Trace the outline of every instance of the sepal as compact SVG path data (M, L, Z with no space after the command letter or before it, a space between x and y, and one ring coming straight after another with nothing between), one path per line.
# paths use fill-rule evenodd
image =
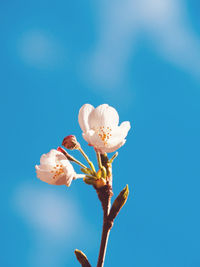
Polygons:
M106 180L102 178L98 179L97 179L94 177L87 175L85 175L87 176L83 179L86 184L92 185L97 189L102 187L106 185Z
M111 163L112 164L115 158L118 156L118 152L116 152L109 161L109 163Z
M91 175L93 175L93 171L88 168L81 168L81 171L86 174Z
M85 176L87 177L83 178L83 180L86 184L91 185L95 185L96 180L91 176L92 177L89 176Z

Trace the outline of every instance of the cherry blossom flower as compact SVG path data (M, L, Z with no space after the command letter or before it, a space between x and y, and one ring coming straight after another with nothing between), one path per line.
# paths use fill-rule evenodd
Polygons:
M73 167L69 161L64 155L64 154L59 151L52 149L49 153L45 154L42 155L40 159L40 165L35 165L37 176L38 178L47 183L57 185L63 185L70 186L71 183L73 179L76 179L76 174Z
M106 104L102 104L96 108L89 104L85 104L80 109L78 118L80 126L83 132L83 138L87 141L89 145L94 146L95 150L101 153L106 153L113 152L120 148L126 141L126 137L130 128L130 122L125 120L119 127L119 116L116 110L112 107Z

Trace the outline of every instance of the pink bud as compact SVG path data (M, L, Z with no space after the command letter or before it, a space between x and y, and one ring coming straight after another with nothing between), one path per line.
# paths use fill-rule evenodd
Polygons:
M70 135L66 137L63 139L62 145L66 148L71 150L75 149L79 149L80 145L77 141L76 137L74 135Z

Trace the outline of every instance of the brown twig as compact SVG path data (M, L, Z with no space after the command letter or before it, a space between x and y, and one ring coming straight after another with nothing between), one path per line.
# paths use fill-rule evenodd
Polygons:
M98 260L97 267L103 267L104 263L105 257L107 246L109 236L112 225L113 224L110 224L105 221L103 225L103 228L101 240L101 244L99 254Z
M101 243L100 247L98 260L97 267L103 267L104 263L107 246L109 235L111 229L113 224L113 221L110 221L108 216L110 211L111 198L113 194L112 191L112 187L108 184L98 189L96 189L97 193L102 205L103 211L103 228L102 232Z
M92 183L97 193L99 199L101 203L103 211L103 225L99 255L97 265L97 267L103 267L104 265L105 258L107 247L110 231L113 225L114 220L125 203L127 199L129 191L128 190L128 186L127 186L123 189L115 200L111 209L111 197L113 196L112 187L112 159L110 162L106 154L101 154L97 153L98 160L99 162L99 166L101 169L105 168L106 177L107 178L102 180L106 183L99 184L98 181L102 181L101 179L97 179ZM80 258L82 261L82 263L85 262L85 258L87 260L86 263L89 264L89 263L86 257L82 252L79 256L82 256L78 259L81 264ZM82 265L82 267L89 267L89 265Z

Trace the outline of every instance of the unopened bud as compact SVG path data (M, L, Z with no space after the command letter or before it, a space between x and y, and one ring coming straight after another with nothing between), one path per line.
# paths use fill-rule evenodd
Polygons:
M71 150L78 149L79 149L80 145L77 141L76 137L74 135L70 135L66 137L63 139L62 145L66 148Z

